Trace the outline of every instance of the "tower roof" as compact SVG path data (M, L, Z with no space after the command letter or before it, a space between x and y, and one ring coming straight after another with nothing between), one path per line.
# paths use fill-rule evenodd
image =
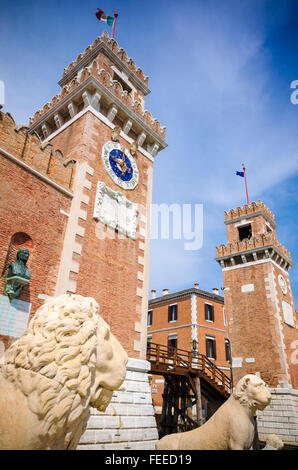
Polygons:
M143 91L144 95L146 95L151 92L148 88L148 76L145 76L144 73L127 54L123 48L119 46L115 39L109 37L107 31L104 31L102 35L97 38L91 45L87 46L83 53L79 54L76 59L65 68L61 80L57 83L62 87L70 81L77 74L79 70L87 66L97 57L100 52L104 53L108 57L112 59L112 61L116 63L135 85Z
M275 231L276 226L274 214L269 209L262 201L259 200L248 205L225 211L225 224L227 225L228 243L216 247L216 259L220 264L222 268L233 268L238 265L239 266L271 259L278 264L284 269L288 271L293 264L290 253L277 239Z
M98 38L64 70L63 78L58 82L63 89L52 100L44 105L42 109L38 110L30 120L29 133L37 132L41 139L47 141L70 124L72 119L78 119L85 111L90 111L102 120L107 119L109 127L114 127L113 121L116 115L122 124L122 132L127 136L130 130L137 136L136 141L139 147L150 159L154 158L158 151L164 149L167 145L165 141L165 132L166 128L145 109L145 96L149 93L148 84L148 79L143 72L117 43L106 31Z
M254 217L259 215L263 215L267 219L270 221L274 228L276 228L275 217L271 210L261 201L259 199L257 202L253 202L248 205L247 204L240 206L235 209L230 209L229 211L225 211L225 224L234 223L239 219L240 220L249 217L249 218Z

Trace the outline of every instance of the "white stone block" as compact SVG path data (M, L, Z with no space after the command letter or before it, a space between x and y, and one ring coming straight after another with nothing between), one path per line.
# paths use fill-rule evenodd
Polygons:
M241 292L244 293L250 292L254 291L254 284L245 284L247 285L242 285L241 288Z
M108 443L112 442L113 436L113 432L105 430L97 429L94 433L94 442L97 443Z
M120 426L120 420L119 416L112 416L106 415L104 421L104 426L106 429L110 429L119 428Z
M80 443L84 444L85 443L95 443L95 431L92 429L87 429L83 434L80 439Z

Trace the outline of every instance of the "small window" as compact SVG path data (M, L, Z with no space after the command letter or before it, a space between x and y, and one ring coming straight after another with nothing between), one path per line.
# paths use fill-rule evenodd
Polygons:
M151 345L152 341L152 337L147 337L147 349L149 349Z
M228 339L226 339L225 342L225 346L226 360L227 362L231 362L231 356L230 343Z
M169 336L168 341L168 346L169 354L172 355L177 348L177 337L173 338L170 338Z
M171 322L177 321L177 304L176 304L168 307L168 321Z
M117 80L122 86L123 90L127 91L129 94L132 90L132 89L119 75L114 72L113 80Z
M245 239L250 239L252 235L252 229L251 224L249 224L247 225L242 227L238 227L239 236L239 240L241 241Z
M215 338L210 337L206 337L206 354L208 358L212 359L216 359L216 343Z
M153 312L151 309L149 312L148 310L148 326L152 326Z
M205 320L214 322L214 306L210 304L205 304Z

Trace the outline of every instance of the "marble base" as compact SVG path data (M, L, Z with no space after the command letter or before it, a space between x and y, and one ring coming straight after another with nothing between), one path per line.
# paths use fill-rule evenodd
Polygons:
M148 374L150 367L150 363L146 361L132 358L128 359L126 378L120 390L114 393L112 400L106 411L103 413L91 408L91 415L88 422L86 431L82 434L77 450L155 450L155 444L158 439L158 433L155 420Z

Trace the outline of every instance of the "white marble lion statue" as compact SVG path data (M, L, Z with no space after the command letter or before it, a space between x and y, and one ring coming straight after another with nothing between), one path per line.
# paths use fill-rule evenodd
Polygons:
M228 399L212 416L207 422L200 427L190 431L166 435L157 442L156 447L157 450L247 450L252 447L254 435L254 427L253 416L257 410L262 410L270 403L271 395L264 381L255 375L249 374L243 377L237 384L233 393Z
M103 412L110 402L114 390L118 389L124 381L126 373L127 354L111 332L105 321L98 315L99 307L94 299L78 295L67 294L56 297L48 298L36 312L24 334L14 342L6 352L0 368L0 449L40 450L53 449L75 449L86 426L91 406Z

